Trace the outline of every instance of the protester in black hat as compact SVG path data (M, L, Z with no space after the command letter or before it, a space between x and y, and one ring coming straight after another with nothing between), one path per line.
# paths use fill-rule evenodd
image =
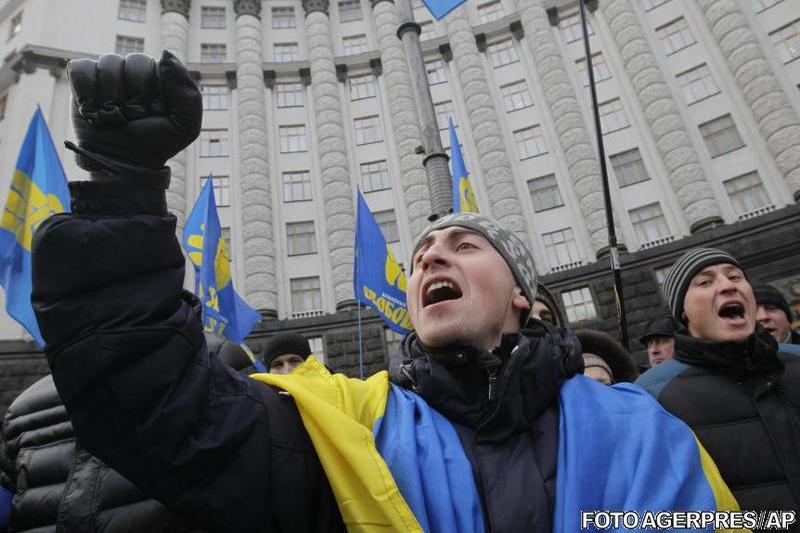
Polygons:
M691 249L678 259L665 277L664 290L674 318L682 323L684 329L675 334L675 357L642 374L637 382L655 396L664 407L687 423L710 454L743 509L754 510L781 509L800 510L800 457L797 453L800 445L800 357L780 351L774 338L757 321L756 299L746 275L737 259L725 251L716 249Z
M531 316L542 321L548 322L560 327L565 327L566 323L560 308L555 298L548 288L541 283L538 283L536 295L531 312Z
M298 366L302 364L311 353L309 342L304 336L294 333L282 333L269 338L266 344L264 352L264 357L265 365L269 373L278 374L289 374Z
M509 216L508 227L485 216L466 212L440 218L423 231L412 250L406 300L414 331L404 338L391 373L379 372L364 381L331 374L311 359L288 375L260 374L244 379L207 352L200 321L175 297L184 281L185 260L175 238L176 218L167 212L168 159L195 140L202 122L201 96L185 67L167 51L158 62L142 54L109 55L71 62L67 70L76 102L73 118L83 166L95 172L92 181L70 182L73 212L51 216L38 227L33 246L33 305L46 345L47 360L81 443L186 519L218 532L474 531L549 533L579 531L582 509L646 509L658 512L690 506L697 510L731 509L731 496L689 430L637 387L608 388L579 375L580 357L539 323L526 328L538 278L522 218ZM617 474L622 469L659 482L659 491L642 490L642 479ZM684 436L683 446L664 446L660 433ZM653 431L633 433L630 428L646 422ZM602 453L625 446L631 453Z
M674 356L674 336L676 328L673 317L662 317L650 321L645 327L644 334L639 338L639 342L647 348L649 364L651 368L656 366L670 359Z
M765 284L754 284L753 289L757 306L757 321L780 343L800 345L800 332L791 327L792 312L788 302L781 292L771 285Z
M575 330L575 334L580 341L583 353L584 367L584 375L608 385L621 382L633 382L638 377L638 373L634 365L629 352L611 336L603 332L594 330Z

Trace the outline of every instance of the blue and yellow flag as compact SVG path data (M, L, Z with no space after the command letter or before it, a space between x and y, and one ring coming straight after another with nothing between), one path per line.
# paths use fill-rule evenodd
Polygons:
M422 0L435 19L439 20L466 1L467 0Z
M453 213L470 212L479 212L477 203L464 161L463 156L452 119L451 117L449 125L449 131L451 147L451 164L452 184L453 206Z
M213 192L213 181L210 176L204 186L193 209L186 222L183 234L183 246L196 270L196 293L202 303L204 329L208 331L240 343L260 320L260 314L250 307L234 290L228 260L228 253L222 233Z
M66 176L58 156L41 110L37 105L21 148L0 225L0 282L5 290L7 313L24 326L41 348L44 344L30 301L31 291L31 242L34 232L43 221L51 215L69 211L69 195Z
M358 196L356 236L355 237L354 293L358 301L373 308L394 331L405 335L412 328L406 305L406 277L391 251L360 190Z

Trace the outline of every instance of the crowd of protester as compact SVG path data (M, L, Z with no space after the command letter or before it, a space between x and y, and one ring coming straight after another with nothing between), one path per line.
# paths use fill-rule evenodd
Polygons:
M435 219L414 242L406 300L414 328L390 357L389 370L363 380L345 378L313 360L307 339L296 333L272 335L261 357L268 373L258 373L241 347L203 332L197 316L197 301L183 291L183 258L174 238L175 220L166 210L165 185L152 179L170 157L192 142L198 134L200 97L182 64L166 52L160 61L125 65L117 55L73 62L68 69L76 102L74 113L80 165L91 172L91 181L70 183L73 213L53 216L42 224L34 239L34 303L52 374L36 382L12 403L3 422L2 486L12 495L8 531L111 532L400 530L405 531L575 532L580 509L800 510L800 353L790 346L800 344L789 303L777 288L750 279L738 259L723 250L697 247L676 259L662 287L670 314L648 323L639 339L649 363L638 369L630 352L605 331L571 330L553 294L538 281L530 250L514 233L488 217L464 212ZM146 129L124 132L113 114L96 112L123 91L160 84L157 93L135 94L136 108L122 114L149 122ZM114 129L134 148L139 134L169 139L160 161L145 161L134 149L116 152L105 134ZM132 262L131 250L154 250Z

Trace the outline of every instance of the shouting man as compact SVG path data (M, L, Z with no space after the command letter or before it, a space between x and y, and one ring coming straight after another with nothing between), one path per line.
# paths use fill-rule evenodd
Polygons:
M714 460L743 509L756 510L781 509L800 510L800 397L800 358L779 351L775 339L757 323L757 304L750 284L737 259L722 250L698 248L687 252L675 262L665 278L664 289L672 314L685 328L675 335L675 357L644 373L637 382L654 395L665 408L689 424Z
M91 182L71 182L72 212L46 219L35 236L33 301L55 381L82 444L191 523L213 531L254 532L392 531L573 533L580 529L582 510L645 509L649 510L734 508L735 504L716 470L685 425L663 411L651 397L633 385L605 387L580 375L580 354L559 342L547 325L537 321L524 330L536 292L536 274L531 253L517 236L489 218L473 214L450 215L432 223L415 243L407 294L409 311L415 330L402 341L391 381L384 371L364 381L333 375L311 357L289 374L236 375L206 350L200 321L180 299L185 263L174 234L177 220L167 212L165 194L170 170L163 163L197 138L201 122L201 98L184 67L167 51L159 62L140 54L73 61L68 68L75 104L73 111L79 164L91 171ZM291 401L282 400L276 388L289 393ZM669 447L660 439L670 433Z

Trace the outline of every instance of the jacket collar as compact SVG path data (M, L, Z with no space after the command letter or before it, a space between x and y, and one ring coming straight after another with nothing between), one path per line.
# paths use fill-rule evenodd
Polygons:
M423 345L413 331L403 341L398 355L390 365L391 380L398 385L411 389L424 398L428 404L452 421L478 431L479 437L491 441L504 439L510 434L530 428L538 417L556 401L558 392L565 379L580 371L580 350L572 343L566 341L551 328L537 325L522 332L505 334L499 347L490 352L473 346L455 345L442 349L432 349Z
M778 357L778 345L772 336L758 324L755 331L743 342L728 341L724 342L717 342L702 338L698 338L683 334L675 334L676 348L675 358L680 361L691 365L724 371L730 371L742 376L767 371L782 373L784 366Z

